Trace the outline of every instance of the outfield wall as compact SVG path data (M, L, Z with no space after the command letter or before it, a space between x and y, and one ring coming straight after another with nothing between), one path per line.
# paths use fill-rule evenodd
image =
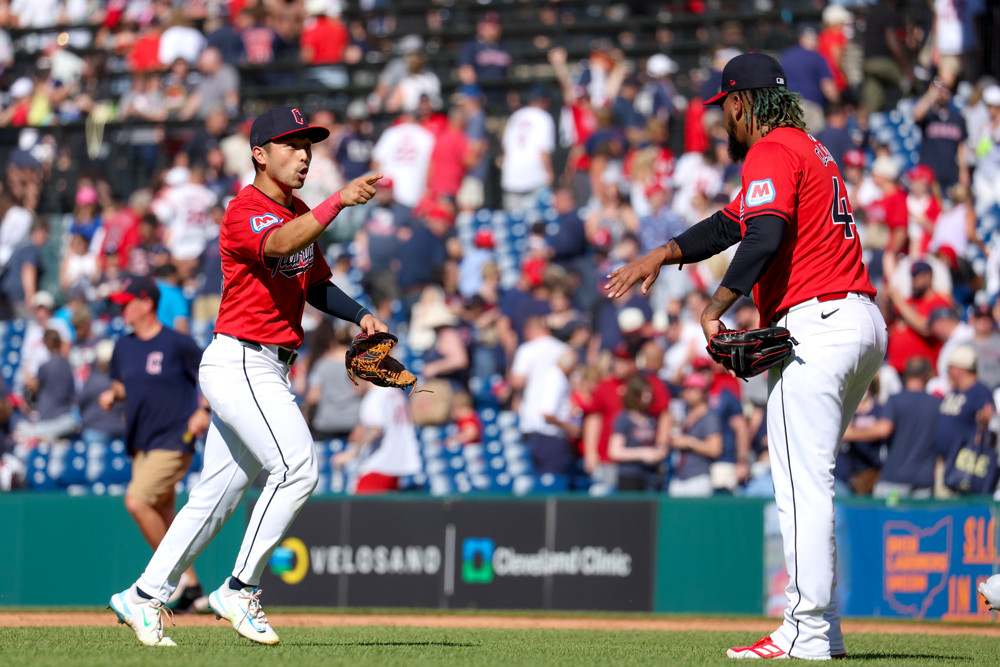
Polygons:
M347 607L393 607L578 610L781 615L785 577L774 503L744 498L672 499L655 496L597 499L576 496L439 498L419 496L367 498L317 497L308 502L272 559L262 581L269 605ZM988 612L976 602L975 585L998 569L995 503L924 503L891 507L871 502L851 501L838 505L839 594L844 615L988 620ZM11 494L0 497L0 606L97 606L136 578L151 554L118 497ZM211 587L228 575L250 507L248 502L195 564L201 577Z

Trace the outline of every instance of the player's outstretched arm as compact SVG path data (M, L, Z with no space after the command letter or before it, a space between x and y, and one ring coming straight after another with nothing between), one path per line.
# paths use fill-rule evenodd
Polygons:
M643 295L648 295L648 291L659 275L660 269L663 265L677 263L682 260L682 253L675 240L671 239L667 243L652 250L648 253L607 275L608 282L604 285L608 298L613 298L626 294L635 283L642 280L641 290Z
M375 183L382 178L382 174L378 173L363 176L353 180L339 191L320 204L315 209L293 219L269 235L264 248L264 254L269 257L290 257L313 244L344 207L364 204L376 194Z

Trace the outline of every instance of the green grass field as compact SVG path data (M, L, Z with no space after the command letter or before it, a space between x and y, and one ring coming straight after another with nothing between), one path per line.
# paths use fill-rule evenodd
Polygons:
M402 627L278 628L283 643L275 648L253 645L226 627L168 627L166 633L178 641L178 648L149 648L139 645L131 631L124 626L48 628L30 627L0 628L0 665L31 665L158 666L229 665L239 667L289 665L475 665L711 665L734 664L724 656L726 646L748 643L756 638L746 633L701 631L695 632L459 629L435 629ZM967 635L937 636L881 634L853 634L848 637L849 664L882 665L979 665L1000 664L1000 639Z

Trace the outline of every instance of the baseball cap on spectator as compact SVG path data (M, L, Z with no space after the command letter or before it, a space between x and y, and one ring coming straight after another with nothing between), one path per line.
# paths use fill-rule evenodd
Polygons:
M532 287L538 287L543 283L545 269L547 264L544 258L535 256L526 259L522 264L522 273L528 283Z
M698 356L691 361L692 368L697 371L704 370L714 370L714 364L712 360L706 357Z
M922 261L915 261L911 266L910 270L911 276L915 276L919 275L923 273L933 273L933 269L929 263Z
M953 350L949 356L948 361L948 365L970 371L975 371L977 360L975 349L968 345L960 345Z
M943 319L949 319L957 321L959 319L957 314L951 307L940 307L933 310L928 317L928 326L932 326L937 322Z
M971 317L985 317L992 318L992 310L989 304L985 303L980 303L974 307L971 313Z
M318 16L337 17L341 15L340 2L337 0L306 0L305 7L307 14L313 16Z
M679 69L678 64L666 54L656 53L647 60L646 71L647 75L653 78L657 78L676 73Z
M366 103L362 100L354 100L348 104L345 113L345 117L349 120L363 120L369 118L369 112Z
M840 5L831 4L824 9L822 13L822 24L830 26L853 22L853 14L847 9Z
M35 308L42 307L46 308L49 310L54 310L55 306L55 300L51 293L43 290L35 293L32 299L32 304Z
M682 382L682 388L695 388L705 392L708 388L708 380L703 374L695 372L686 376Z
M457 88L456 93L461 96L476 98L480 98L484 95L482 89L476 84L463 84Z
M323 127L309 125L305 117L300 110L294 107L277 107L269 110L257 117L252 126L249 139L251 148L264 145L276 139L297 136L304 136L311 139L315 143L325 140L330 135L330 131Z
M749 52L738 56L730 60L723 69L721 90L718 94L706 100L705 104L721 106L727 95L731 92L750 89L763 88L786 87L786 77L783 69L778 61L772 57L761 53Z
M844 161L846 166L852 167L863 168L865 164L865 157L863 151L856 149L852 149L844 152Z
M985 104L991 106L1000 106L1000 85L993 84L986 87L983 92L982 99Z
M617 323L621 332L625 335L629 335L640 331L646 324L646 320L642 311L638 308L632 307L621 309L617 317Z
M10 96L15 99L25 97L31 94L34 89L34 82L28 77L21 77L14 81L9 90Z
M911 181L915 181L922 180L933 183L936 179L936 176L933 170L928 166L924 164L917 164L906 172L907 178Z
M892 180L896 180L899 176L899 166L893 158L884 155L877 158L873 163L871 169L872 174L877 175Z
M98 194L96 189L91 186L84 186L77 191L75 199L76 206L92 205L97 203L98 199Z
M137 277L127 281L122 291L110 294L109 299L114 303L120 305L124 305L137 298L147 298L153 301L154 306L158 305L160 295L160 291L154 279L147 277Z
M529 91L528 99L532 101L548 100L552 97L548 86L544 84L535 84Z
M405 36L400 39L397 45L397 51L402 55L408 55L416 53L422 50L423 46L423 40L419 35L411 34Z
M475 247L483 249L494 249L494 239L493 232L489 229L485 228L481 228L474 234L474 243Z
M164 181L166 185L173 187L181 185L190 181L191 173L187 167L181 166L175 166L168 170L164 175Z
M617 345L615 347L612 351L612 356L617 359L628 360L635 361L635 355L627 343L623 341Z

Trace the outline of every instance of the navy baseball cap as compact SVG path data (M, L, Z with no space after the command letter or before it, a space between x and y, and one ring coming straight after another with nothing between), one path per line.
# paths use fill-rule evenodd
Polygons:
M143 276L128 279L122 290L111 294L108 298L114 303L120 305L124 305L136 298L147 298L152 300L155 306L157 305L160 297L160 291L154 279Z
M723 70L721 92L706 101L706 105L721 105L728 94L735 91L759 88L786 87L786 78L783 69L778 61L772 57L761 53L749 52L735 57L728 61Z
M269 110L257 117L252 124L249 138L251 148L264 145L271 141L279 138L295 136L305 136L311 139L314 144L329 138L330 131L322 127L309 125L305 116L297 107L280 107Z

